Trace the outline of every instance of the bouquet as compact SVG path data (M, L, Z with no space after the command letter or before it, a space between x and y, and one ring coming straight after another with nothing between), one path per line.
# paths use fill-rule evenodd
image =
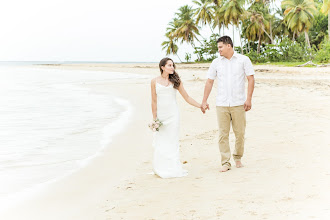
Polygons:
M157 119L154 120L148 125L151 130L155 132L155 131L159 131L159 128L163 125L161 121L157 118Z

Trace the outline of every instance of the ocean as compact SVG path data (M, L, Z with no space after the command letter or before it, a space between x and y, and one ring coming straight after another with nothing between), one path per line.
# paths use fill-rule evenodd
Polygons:
M146 80L143 76L134 74L99 71L91 71L69 70L42 68L32 65L9 64L0 65L0 201L0 207L32 188L49 183L71 173L85 165L105 147L111 143L111 138L123 129L131 114L132 108L127 100L120 99L110 94L94 93L84 85L89 84L129 79Z

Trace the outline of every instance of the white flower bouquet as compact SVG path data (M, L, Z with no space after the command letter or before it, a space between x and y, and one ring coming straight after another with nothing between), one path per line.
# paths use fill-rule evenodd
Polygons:
M163 125L161 121L157 118L157 119L154 120L148 125L150 129L154 132L159 131L159 128Z

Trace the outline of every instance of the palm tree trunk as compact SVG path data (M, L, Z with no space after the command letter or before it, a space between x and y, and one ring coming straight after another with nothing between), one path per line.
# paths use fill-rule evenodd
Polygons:
M328 16L328 29L329 41L330 39L330 11L329 9Z
M182 61L178 55L179 54L175 54L179 59L182 64Z
M271 43L274 44L273 36L272 31L272 16L269 21L270 27L270 35ZM269 1L269 5L268 10L269 15L271 15L271 13L272 1Z
M312 48L311 47L308 34L307 30L305 30L305 36L306 42L308 46L308 48Z
M202 42L196 37L195 38L202 46ZM191 45L194 47L195 47L195 45L192 41ZM201 36L203 39L204 40L206 39Z
M240 40L241 50L241 54L244 54L242 43L240 29L238 25L239 38Z
M245 38L244 41L247 54L248 52L249 54L249 49L247 44L247 40Z
M294 30L293 35L292 41L295 41L295 32Z
M272 24L270 19L270 35L271 43L274 44L274 42L272 34L272 27L271 23Z
M214 34L213 30L210 25L209 23L209 26L211 30L212 34Z
M260 50L261 40L261 35L259 32L258 46L257 50L257 54L260 54Z
M233 25L233 37L232 42L233 40L233 46L234 44L234 40L235 42L234 37L234 30L235 32L234 23Z
M248 39L248 48L249 54L251 50L250 45L250 41Z
M267 34L266 35L270 38L272 44L273 44L273 40L272 36L268 34L266 30L262 27L263 32Z

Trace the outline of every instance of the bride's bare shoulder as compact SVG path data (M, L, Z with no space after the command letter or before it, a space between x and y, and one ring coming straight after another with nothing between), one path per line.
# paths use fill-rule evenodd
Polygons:
M151 80L151 84L155 84L160 77L158 77L160 76L156 77Z

